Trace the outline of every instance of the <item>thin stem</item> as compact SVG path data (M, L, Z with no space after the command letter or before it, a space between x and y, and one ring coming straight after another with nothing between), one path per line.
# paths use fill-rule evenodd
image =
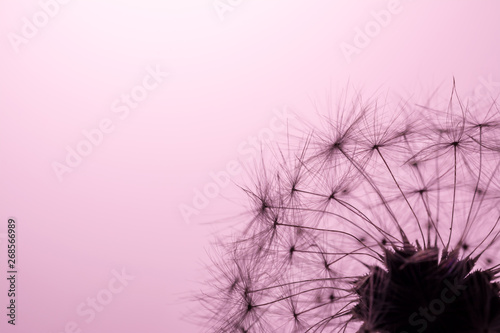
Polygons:
M310 279L290 282L272 286L267 287L253 290L252 290L247 293L252 293L264 291L276 288L279 288L295 284L307 283L325 281L332 281L346 279L357 279L360 277L358 276L350 276L348 277L327 278Z
M368 182L372 187L375 191L381 200L392 219L398 228L402 238L403 238L403 242L406 242L407 238L406 234L405 234L403 229L399 223L394 213L390 208L386 200L383 196L378 188L377 188L372 179L371 180L368 176L361 168L358 164L345 153L343 149L339 149L342 153L348 160L361 174Z
M469 211L467 218L466 224L461 238L458 244L462 244L471 227L474 222L474 219L472 222L470 221L472 214L473 208L478 191L479 187L479 185L482 173L482 163L483 159L482 148L482 127L479 127L479 173L474 192Z
M403 197L411 211L417 222L418 227L421 234L424 246L425 247L427 246L425 237L419 220L413 208L409 202L406 196L402 190L392 171L383 155L382 154L378 146L376 149L378 153L388 170L391 176L398 188Z
M350 292L350 290L341 288L329 287L315 287L317 288L313 288L305 290L300 291L296 293L285 296L282 297L268 302L255 305L255 307L260 307L269 305L283 301L299 295L314 291L326 289L341 290L341 291Z
M457 144L455 144L454 147L454 176L453 195L453 199L452 208L451 219L449 236L447 244L445 248L446 252L448 250L451 240L454 221L455 208L456 200L457 177Z

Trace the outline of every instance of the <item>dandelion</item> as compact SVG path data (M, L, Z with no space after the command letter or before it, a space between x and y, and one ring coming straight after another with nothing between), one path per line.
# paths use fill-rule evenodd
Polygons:
M360 98L339 103L335 116L324 117L323 127L317 127L281 146L256 169L252 185L242 188L249 200L244 228L231 239L220 242L207 289L199 299L207 310L206 317L210 332L378 332L382 333L439 332L500 332L499 259L500 215L500 111L494 99L483 105L471 105L461 100L454 86L444 105L402 103L395 107L386 102L365 102Z

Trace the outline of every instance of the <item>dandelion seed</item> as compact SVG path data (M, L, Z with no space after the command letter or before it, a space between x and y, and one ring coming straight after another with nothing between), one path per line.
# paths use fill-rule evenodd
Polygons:
M364 332L397 333L411 332L456 333L500 332L500 287L497 283L500 271L500 111L495 100L485 106L469 105L461 100L454 86L449 101L442 106L402 104L394 109L387 103L362 102L360 97L351 103L339 103L336 118L326 118L323 127L313 129L293 148L288 143L262 162L252 186L243 188L250 201L247 223L235 240L223 242L214 262L213 279L200 300L208 311L207 320L210 332Z

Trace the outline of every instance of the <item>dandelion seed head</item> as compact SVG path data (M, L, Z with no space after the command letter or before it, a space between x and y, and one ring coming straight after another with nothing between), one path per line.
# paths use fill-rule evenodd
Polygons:
M249 202L244 224L234 239L219 244L206 294L200 300L206 309L210 332L454 332L500 332L500 301L498 280L500 269L500 111L495 100L478 105L459 98L454 86L446 103L389 103L387 99L380 101L365 101L360 97L339 102L337 113L324 116L321 125L311 127L297 135L288 134L287 144L279 145L259 161L250 184L242 188Z

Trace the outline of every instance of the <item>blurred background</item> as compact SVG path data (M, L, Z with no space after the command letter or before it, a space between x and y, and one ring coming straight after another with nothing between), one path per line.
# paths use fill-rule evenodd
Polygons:
M353 1L145 0L4 0L0 1L0 203L0 277L7 274L7 218L14 217L18 226L16 326L7 324L8 280L0 278L0 331L62 333L199 332L199 328L191 324L193 306L187 301L200 286L197 282L206 275L203 268L209 243L227 224L225 219L233 213L227 204L233 196L231 179L239 179L257 159L260 147L286 134L287 124L300 127L293 112L305 118L316 112L313 105L327 96L341 94L348 87L369 94L394 95L406 98L422 96L439 88L449 92L454 77L459 95L473 99L500 94L500 44L498 40L500 5L496 1L365 0Z

